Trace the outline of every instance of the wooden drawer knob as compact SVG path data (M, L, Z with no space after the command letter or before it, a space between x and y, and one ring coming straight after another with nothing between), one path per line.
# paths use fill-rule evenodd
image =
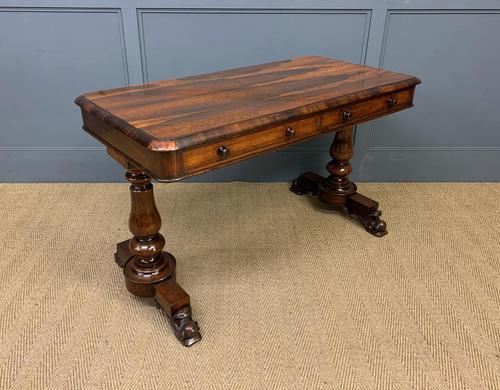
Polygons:
M217 155L222 159L223 159L227 158L230 154L230 149L225 146L220 146L217 150Z
M286 138L287 137L291 137L295 135L295 130L293 128L289 127L287 127L285 131Z
M352 112L347 111L343 111L342 114L342 119L344 122L349 121L352 119Z
M387 99L388 105L391 108L396 106L397 102L397 101L395 97L392 96Z

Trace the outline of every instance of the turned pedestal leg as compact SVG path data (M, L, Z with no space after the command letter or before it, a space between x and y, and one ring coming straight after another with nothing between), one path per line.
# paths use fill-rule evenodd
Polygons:
M380 237L387 234L386 223L380 219L381 213L378 209L378 202L357 193L357 186L349 180L348 177L352 170L351 164L349 162L353 155L352 136L352 128L348 128L335 133L335 137L330 150L332 161L328 163L327 168L330 175L326 178L312 172L306 172L293 181L290 190L295 193L300 195L310 192L314 195L318 196L320 200L327 204L337 207L345 207L349 214L355 215L365 227L368 232L376 236Z
M132 239L119 243L115 257L117 264L124 269L125 283L127 288L132 294L143 297L152 297L165 312L173 328L176 337L186 346L190 346L201 339L198 325L191 317L190 297L176 282L175 274L176 262L175 258L169 253L162 251L165 244L165 239L159 232L161 225L161 219L155 204L152 185L150 177L138 169L132 169L126 172L126 178L130 182L131 210L129 221L129 228L133 235Z

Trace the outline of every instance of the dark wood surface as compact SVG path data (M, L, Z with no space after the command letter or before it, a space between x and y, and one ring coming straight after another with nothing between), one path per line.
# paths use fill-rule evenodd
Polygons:
M84 94L75 100L82 110L85 130L108 146L111 155L124 166L132 165L140 168L150 176L161 181L171 181L198 174L250 157L308 139L326 132L330 132L412 106L414 88L421 81L413 76L354 64L323 57L302 57L289 60L173 80L162 81ZM228 150L224 156L219 150ZM290 127L294 133L286 133Z

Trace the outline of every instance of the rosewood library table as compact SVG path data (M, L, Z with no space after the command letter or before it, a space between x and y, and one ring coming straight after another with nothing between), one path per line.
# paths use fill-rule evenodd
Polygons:
M152 297L166 313L176 336L187 347L201 339L198 324L193 320L189 296L176 282L174 256L164 251L165 239L160 233L161 219L154 201L152 179L162 182L172 182L218 168L326 133L336 132L330 151L332 161L326 166L330 176L324 177L312 172L306 172L293 181L290 190L297 194L311 193L329 205L340 208L357 217L368 232L379 237L387 233L377 202L358 193L356 185L347 178L352 169L349 161L353 156L352 127L359 123L411 107L415 88L421 81L414 76L358 65L323 57L310 56L172 80L161 81L83 94L74 101L82 109L83 129L106 145L109 155L126 169L126 179L130 182L131 206L129 225L133 238L117 244L115 259L124 272L126 288L133 294L143 297Z

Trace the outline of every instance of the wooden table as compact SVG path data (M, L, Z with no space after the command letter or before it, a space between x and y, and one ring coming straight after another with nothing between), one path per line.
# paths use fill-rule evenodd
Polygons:
M162 182L171 182L212 170L329 132L336 132L330 152L332 160L326 167L330 175L325 178L311 172L304 173L292 183L290 190L298 194L311 193L329 205L345 209L358 218L368 232L379 237L387 234L385 222L381 220L377 202L357 193L356 185L347 178L352 169L349 161L353 156L352 127L356 124L411 107L415 88L421 81L413 76L353 64L324 57L310 56L173 80L161 81L84 94L74 102L82 108L83 129L107 146L108 153L127 170L126 177L129 182L132 203L129 224L133 237L117 245L116 261L124 270L126 287L133 294L143 297L153 297L167 315L177 338L188 347L201 339L198 324L193 320L189 296L175 281L176 260L171 254L163 251L165 240L160 233L161 219L154 201L152 178Z

